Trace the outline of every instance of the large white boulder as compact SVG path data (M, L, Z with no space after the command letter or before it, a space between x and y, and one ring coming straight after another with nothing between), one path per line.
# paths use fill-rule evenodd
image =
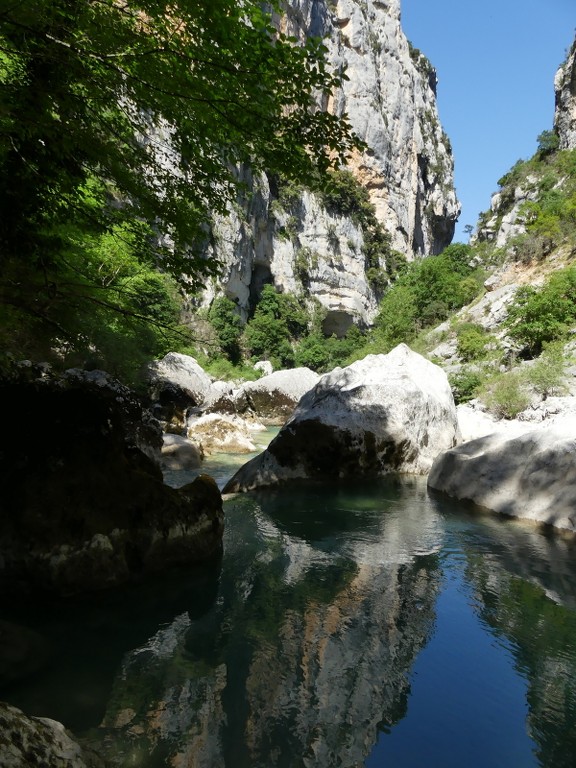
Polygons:
M152 388L158 392L157 400L164 389L171 389L178 390L190 400L190 404L198 406L204 402L212 384L212 379L192 356L171 352L161 359L150 364L149 373Z
M374 476L393 471L422 474L428 471L436 455L456 444L458 438L456 411L446 375L441 369L401 344L386 355L371 355L343 369L339 368L324 376L301 400L294 413L265 452L243 466L225 487L224 492L246 491L261 486L273 485L292 478Z
M434 462L428 478L428 486L458 499L468 500L497 513L532 520L576 532L576 420L569 419L559 423L527 431L516 437L497 432L465 443L438 456Z

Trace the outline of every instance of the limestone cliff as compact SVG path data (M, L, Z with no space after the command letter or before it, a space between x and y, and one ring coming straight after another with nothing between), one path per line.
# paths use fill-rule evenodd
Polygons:
M555 103L556 103L554 124L555 130L559 138L561 149L576 149L576 39L570 50L566 60L557 71L555 79Z
M391 247L408 257L437 253L451 241L459 209L453 186L453 163L449 142L440 125L436 105L436 73L426 58L409 45L400 25L400 0L377 2L369 0L290 0L284 17L277 22L295 36L311 35L324 37L333 69L346 71L348 79L324 108L339 114L347 113L356 133L367 144L367 151L354 157L349 167L357 181L367 189L378 219L390 237ZM253 193L223 220L216 222L211 255L224 262L221 280L207 290L202 300L205 305L220 291L236 301L245 319L264 282L273 282L279 290L316 297L328 312L326 331L342 334L353 321L368 324L376 313L378 298L377 287L367 274L364 233L358 221L325 207L319 197L303 190L285 206L274 181L262 176L254 180L246 170L242 172ZM387 265L382 258L373 268L385 270Z

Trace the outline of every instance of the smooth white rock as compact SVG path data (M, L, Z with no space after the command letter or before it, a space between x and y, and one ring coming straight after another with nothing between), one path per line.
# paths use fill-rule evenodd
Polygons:
M225 488L225 492L248 490L263 485L272 485L292 478L377 476L391 471L425 474L438 453L456 444L458 438L456 410L446 373L402 343L387 355L371 355L345 368L338 368L322 377L316 386L302 398L294 413L265 452L240 469Z
M428 477L428 486L458 499L468 500L497 513L547 524L574 532L576 527L576 419L567 419L547 427L529 430L518 436L510 437L504 433L495 433L467 442L440 455L434 462Z

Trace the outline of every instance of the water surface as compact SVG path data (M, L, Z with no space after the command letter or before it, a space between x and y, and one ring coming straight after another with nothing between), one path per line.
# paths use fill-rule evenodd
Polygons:
M224 558L209 568L185 569L104 596L61 604L12 608L9 618L32 629L43 641L47 651L34 673L1 688L0 696L31 713L54 717L88 738L117 765L247 768L364 766L368 768L573 767L576 753L576 564L574 540L488 516L428 493L423 478L388 479L377 482L299 486L231 497L227 500Z

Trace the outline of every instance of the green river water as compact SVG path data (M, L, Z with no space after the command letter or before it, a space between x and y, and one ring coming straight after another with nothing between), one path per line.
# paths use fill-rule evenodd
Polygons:
M428 493L424 479L406 477L342 485L310 484L231 497L225 501L226 527L223 560L206 568L184 569L106 595L63 603L14 606L7 618L25 625L43 639L35 670L0 689L0 696L30 713L58 719L119 766L194 768L284 768L354 766L370 768L573 768L576 764L576 547L572 539L494 517ZM219 457L208 468L222 484L246 457ZM190 479L175 472L166 479L175 486Z

